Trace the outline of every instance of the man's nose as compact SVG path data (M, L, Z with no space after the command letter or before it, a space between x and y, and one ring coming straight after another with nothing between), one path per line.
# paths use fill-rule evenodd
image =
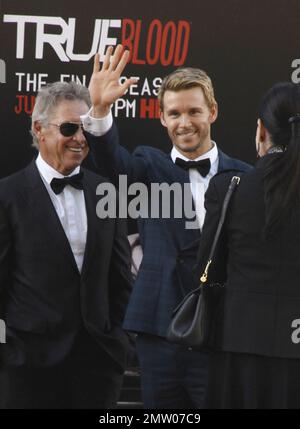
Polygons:
M184 127L189 126L191 124L189 115L187 115L183 114L182 116L181 114L180 121L180 125Z

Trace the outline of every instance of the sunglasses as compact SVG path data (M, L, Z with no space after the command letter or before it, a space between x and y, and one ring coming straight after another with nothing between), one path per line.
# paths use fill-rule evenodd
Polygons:
M82 123L78 124L79 123L68 122L64 122L60 124L61 125L51 123L47 125L50 125L58 127L61 134L65 137L69 137L74 135L78 130L80 127L83 131L83 127Z

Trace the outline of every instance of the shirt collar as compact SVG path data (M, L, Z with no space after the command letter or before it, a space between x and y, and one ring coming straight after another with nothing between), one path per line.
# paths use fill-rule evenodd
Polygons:
M60 173L48 164L42 157L40 153L39 154L36 160L36 164L40 174L48 184L50 184L53 178L62 178L72 176L79 173L80 171L80 166L76 167L72 172L72 173L67 176L64 176L64 175Z
M195 159L192 160L194 161L198 161L200 160L209 158L211 163L211 166L218 158L218 151L216 143L212 140L213 147L207 152L206 152ZM180 158L186 161L191 161L191 160L180 153L174 145L171 152L171 157L173 162L175 163L176 159L176 158Z

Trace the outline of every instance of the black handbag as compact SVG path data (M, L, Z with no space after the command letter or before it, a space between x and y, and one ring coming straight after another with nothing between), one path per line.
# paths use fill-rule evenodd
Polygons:
M207 282L209 268L212 262L215 251L220 235L230 200L235 189L238 185L240 181L240 176L233 176L225 196L219 221L205 269L201 277L199 286L188 294L185 297L175 309L166 336L168 341L198 348L205 347L208 343L211 330L211 326L214 319L214 314L217 304L217 298L223 285L209 284Z

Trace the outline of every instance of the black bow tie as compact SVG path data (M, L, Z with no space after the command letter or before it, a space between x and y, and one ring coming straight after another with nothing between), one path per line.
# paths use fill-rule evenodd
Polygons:
M55 194L60 194L63 190L66 185L70 185L75 188L81 190L83 189L83 172L81 172L77 174L72 176L61 178L62 179L57 178L53 178L50 184L51 187Z
M202 160L196 161L186 161L182 159L177 157L175 161L175 164L186 170L188 170L191 168L196 168L203 177L206 177L210 170L211 164L210 159L208 158Z

